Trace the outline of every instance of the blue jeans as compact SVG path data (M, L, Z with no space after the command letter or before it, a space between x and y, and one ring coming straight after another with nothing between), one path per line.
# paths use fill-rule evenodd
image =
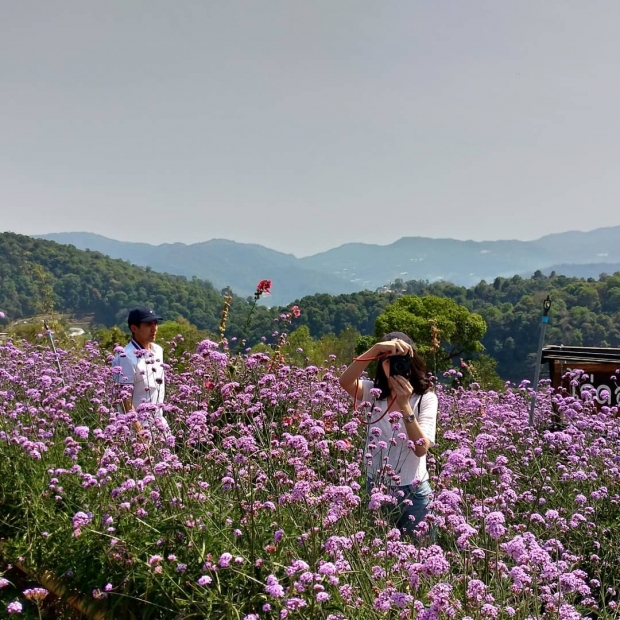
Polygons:
M418 524L423 521L428 513L428 506L430 502L431 487L427 479L415 486L411 485L405 485L393 488L389 493L395 496L397 500L396 505L387 503L383 506L388 518L401 532L415 539L414 532ZM370 494L373 487L373 479L368 476L367 481L366 490ZM433 538L433 531L431 530L431 538Z

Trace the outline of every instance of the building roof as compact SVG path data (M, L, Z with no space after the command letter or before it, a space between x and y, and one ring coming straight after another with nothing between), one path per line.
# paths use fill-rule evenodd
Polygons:
M541 364L555 360L574 362L582 362L601 363L614 362L620 364L620 348L583 347L579 347L558 345L550 345L542 349Z

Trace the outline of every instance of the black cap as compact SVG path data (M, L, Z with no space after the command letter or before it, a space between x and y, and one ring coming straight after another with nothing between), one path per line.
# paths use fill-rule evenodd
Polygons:
M163 319L159 316L158 316L152 308L145 306L141 306L131 310L128 317L128 326L134 325L138 326L142 323L148 323L156 321L160 321Z

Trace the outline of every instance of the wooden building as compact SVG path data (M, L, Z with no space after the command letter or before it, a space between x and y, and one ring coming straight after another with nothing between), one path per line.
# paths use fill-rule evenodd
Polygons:
M570 395L579 396L584 387L595 388L596 392L595 400L599 405L620 406L620 348L577 347L557 345L550 345L542 349L541 364L548 364L550 378L552 386L556 388L565 388ZM579 386L570 386L570 380L563 378L565 374L577 370L585 371L587 379L581 380ZM611 378L617 376L617 381Z

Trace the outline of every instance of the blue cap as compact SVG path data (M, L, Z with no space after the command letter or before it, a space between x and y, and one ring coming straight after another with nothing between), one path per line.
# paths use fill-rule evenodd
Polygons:
M163 319L159 316L158 316L152 308L146 306L142 306L131 310L128 317L128 326L134 325L138 326L142 323L148 323L156 321L160 321Z

